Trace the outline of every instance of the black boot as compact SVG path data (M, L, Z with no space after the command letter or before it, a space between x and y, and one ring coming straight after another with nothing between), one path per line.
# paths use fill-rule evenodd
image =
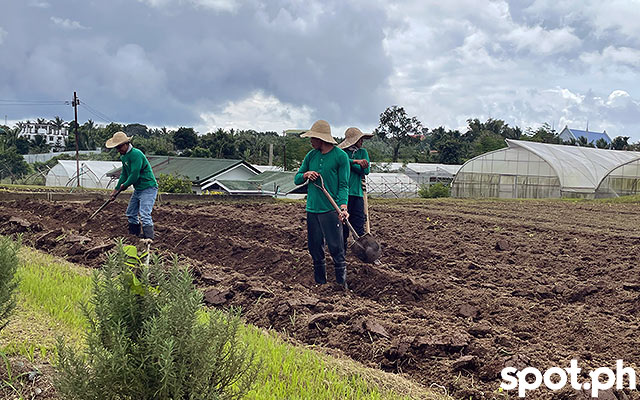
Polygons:
M139 224L128 223L128 233L135 236L139 237L141 232L141 225Z
M153 225L148 225L144 226L143 224L142 229L143 232L142 237L146 239L154 239L154 229Z
M346 279L346 265L336 265L335 267L335 271L336 281L343 289L348 290L348 287Z
M325 284L326 282L326 267L325 263L314 263L314 278L316 283L319 284Z

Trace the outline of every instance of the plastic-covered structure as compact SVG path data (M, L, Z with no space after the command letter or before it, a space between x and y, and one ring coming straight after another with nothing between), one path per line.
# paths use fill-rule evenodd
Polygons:
M404 173L378 173L372 172L366 177L367 191L368 195L376 197L391 198L406 198L417 197L418 190L420 185Z
M80 186L87 188L104 188L113 187L115 183L112 179L106 175L109 171L122 166L121 161L80 161ZM71 187L77 186L77 166L75 160L59 160L57 164L47 173L45 184L46 186Z
M613 197L620 194L632 194L634 186L633 179L638 179L640 152L620 151L575 146L557 145L506 139L508 147L480 155L468 161L461 167L452 183L452 197L541 198L576 197L580 198Z
M619 166L609 173L600 183L596 191L595 197L600 198L619 197L617 196L640 194L640 159L636 159Z

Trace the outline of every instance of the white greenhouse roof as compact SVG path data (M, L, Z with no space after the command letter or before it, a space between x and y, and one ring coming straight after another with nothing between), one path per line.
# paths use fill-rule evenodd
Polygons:
M433 163L407 163L406 168L411 170L419 174L438 174L444 172L451 175L455 175L461 167L461 165L453 165Z
M532 152L548 163L556 173L559 179L562 190L574 191L595 190L603 179L613 170L621 165L640 158L640 152L612 150L575 146L547 144L535 142L506 139L509 148L522 148Z
M80 168L86 171L87 169L97 176L99 179L105 175L106 173L115 168L120 168L123 164L119 161L84 161L80 160ZM65 172L68 177L75 176L77 167L75 160L59 160L58 162Z

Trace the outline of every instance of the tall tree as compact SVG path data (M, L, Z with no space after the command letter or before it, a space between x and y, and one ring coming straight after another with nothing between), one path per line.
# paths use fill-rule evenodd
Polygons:
M181 150L190 149L194 147L198 144L198 137L196 133L193 128L180 127L173 135L173 141L174 145L177 150Z
M467 151L469 144L465 141L464 141L460 132L456 130L446 130L442 127L439 127L431 131L429 138L431 144L431 148L438 152L438 162L445 164L461 164L468 150Z
M602 149L606 149L610 148L610 145L605 139L601 138L597 140L595 144L596 147Z
M554 129L553 130L548 123L544 123L542 126L535 130L533 130L530 128L527 129L527 135L523 136L522 139L537 142L555 144L560 144L561 140Z
M611 146L612 149L619 150L628 150L629 146L629 145L628 141L630 137L622 136L618 136L613 139Z
M392 146L393 152L392 161L397 163L400 147L404 144L409 144L411 140L426 133L426 130L420 121L415 117L408 117L404 108L395 105L386 109L380 116L379 126L374 130L374 134L378 137L384 140Z

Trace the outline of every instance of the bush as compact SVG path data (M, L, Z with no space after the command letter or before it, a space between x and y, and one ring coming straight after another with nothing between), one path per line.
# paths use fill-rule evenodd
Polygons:
M241 325L238 312L203 311L202 293L194 288L191 275L183 268L179 268L177 258L166 271L156 257L149 266L144 265L133 246L125 246L119 241L115 252L111 253L103 270L94 272L91 307L83 306L89 322L86 351L82 353L58 340L59 361L57 367L56 386L63 398L78 399L237 399L247 392L257 373L254 353L249 351L245 345L238 342L238 330Z
M158 184L158 188L159 192L168 193L192 193L192 188L191 181L186 177L181 176L172 174L160 174L157 178Z
M418 191L419 196L425 198L433 198L450 197L450 189L448 186L441 183L436 183L431 185L422 185Z
M20 246L20 240L14 242L10 237L0 237L0 331L8 324L8 319L16 304L15 297L15 293L18 283L15 277L16 271L19 264L18 253Z

